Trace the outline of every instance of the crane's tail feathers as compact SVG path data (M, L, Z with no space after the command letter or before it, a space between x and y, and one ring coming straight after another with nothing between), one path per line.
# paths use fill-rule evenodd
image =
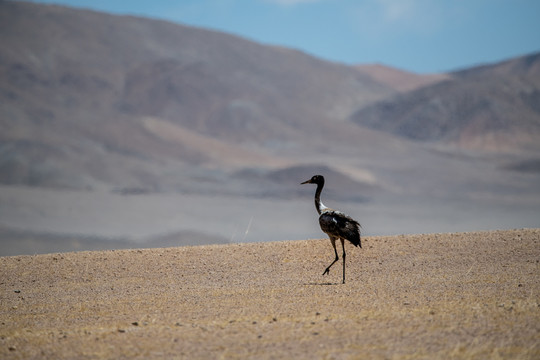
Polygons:
M354 226L350 227L348 225L348 229L350 234L349 241L355 245L361 248L361 230L360 232L361 227L360 223L354 220L353 221Z
M356 241L352 243L354 244L354 245L359 247L362 248L361 243L361 238L360 234L358 234L358 238L354 240Z
M360 232L357 227L354 230L350 231L349 232L348 236L345 238L348 240L355 246L362 247L361 244L361 237Z

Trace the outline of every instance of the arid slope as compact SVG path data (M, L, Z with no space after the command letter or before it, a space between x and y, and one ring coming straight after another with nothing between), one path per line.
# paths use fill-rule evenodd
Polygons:
M0 258L0 357L5 358L258 358L394 358L530 358L540 358L540 281L539 277L540 229L364 238L362 249L348 247L348 282L342 286L340 263L325 277L320 275L333 256L328 240L317 240L202 246L159 249L86 252Z

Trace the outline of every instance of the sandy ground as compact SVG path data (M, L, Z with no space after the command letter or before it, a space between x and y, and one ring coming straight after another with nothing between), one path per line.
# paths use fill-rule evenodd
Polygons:
M68 253L0 258L0 358L78 358L82 359L105 358L208 358L383 359L540 358L540 229L486 232L372 237L363 238L363 249L347 246L347 284L341 285L341 263L336 264L327 276L320 275L334 256L328 239L133 250Z

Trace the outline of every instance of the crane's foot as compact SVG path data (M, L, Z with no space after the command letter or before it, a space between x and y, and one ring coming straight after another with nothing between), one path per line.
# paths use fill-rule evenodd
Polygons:
M322 275L325 276L323 275L329 274L329 272L330 268L327 268L323 273Z

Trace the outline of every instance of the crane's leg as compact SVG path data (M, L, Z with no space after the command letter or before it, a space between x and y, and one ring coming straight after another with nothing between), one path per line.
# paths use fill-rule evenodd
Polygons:
M340 238L343 250L342 260L343 262L343 284L345 284L345 269L346 255L344 243L344 239Z
M323 273L323 275L328 274L329 274L329 271L333 264L339 260L339 259L336 248L336 238L332 237L330 237L330 240L334 249L335 254L335 258L333 262L329 265Z

